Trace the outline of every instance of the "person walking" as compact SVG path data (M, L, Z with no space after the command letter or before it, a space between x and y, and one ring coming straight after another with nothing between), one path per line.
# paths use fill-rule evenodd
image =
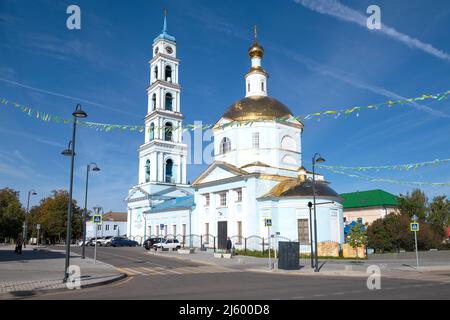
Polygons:
M18 236L16 240L16 242L15 253L20 254L22 254L22 248L23 242L21 236Z
M227 237L227 243L226 247L227 253L231 253L231 250L233 246L232 247L232 242L230 238L231 237Z

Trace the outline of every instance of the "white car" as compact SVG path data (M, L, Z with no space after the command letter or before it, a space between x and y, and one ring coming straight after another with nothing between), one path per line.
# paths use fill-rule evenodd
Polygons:
M154 244L155 251L156 250L161 249L169 249L176 250L181 248L181 246L178 240L176 239L168 239L161 242Z
M111 241L114 237L112 236L108 236L106 237L98 238L97 241L97 245L100 246L107 246Z

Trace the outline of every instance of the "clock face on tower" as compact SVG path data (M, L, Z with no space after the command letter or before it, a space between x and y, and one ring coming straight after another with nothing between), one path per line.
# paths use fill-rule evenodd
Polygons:
M174 53L173 52L173 50L171 46L168 46L165 48L167 53L170 54Z

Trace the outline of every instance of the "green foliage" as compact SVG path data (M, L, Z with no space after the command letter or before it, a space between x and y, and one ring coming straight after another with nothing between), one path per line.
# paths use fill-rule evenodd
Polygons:
M11 238L16 238L22 232L24 219L25 219L25 213L21 205L19 198L19 192L16 191L9 188L0 189L0 239Z
M42 199L39 205L35 207L30 211L32 223L30 226L31 231L35 236L37 233L36 229L36 224L41 224L41 233L52 243L58 242L62 240L65 241L67 226L67 218L69 198L68 192L64 190L52 191L52 196ZM72 200L72 206L73 210L72 215L72 239L79 238L82 234L82 210L76 205L76 201Z
M434 198L429 207L429 214L427 220L434 226L438 229L444 230L446 228L450 226L450 200L447 199L445 195L441 196L438 196Z
M354 226L353 226L347 235L347 243L348 243L355 249L363 246L367 244L367 242L366 231L364 227L361 223L358 223Z
M410 195L409 191L406 195L400 195L399 200L399 208L402 215L405 215L411 218L415 215L419 218L419 221L425 221L427 216L428 206L428 200L424 192L419 189L414 189Z

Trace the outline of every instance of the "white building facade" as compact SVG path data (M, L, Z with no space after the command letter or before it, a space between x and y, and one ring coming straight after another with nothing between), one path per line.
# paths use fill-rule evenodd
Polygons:
M296 240L307 248L311 240L311 223L308 202L312 201L312 173L306 170L302 163L302 144L303 124L295 118L287 106L268 95L268 74L262 67L264 50L257 41L255 32L254 42L249 51L251 66L245 77L245 97L231 105L217 122L213 130L214 146L214 162L190 185L186 185L186 169L187 147L181 142L181 133L175 134L171 143L161 136L146 135L145 143L140 149L139 185L131 189L128 197L129 231L130 236L146 237L151 235L184 236L194 233L194 245L223 248L230 236L235 246L260 249L261 238L268 238L268 230L264 219L272 218L271 234L277 234L280 239ZM165 27L163 33L153 43L154 56L151 62L151 70L158 66L158 72L168 64L173 68L171 80L152 78L155 82L149 86L149 107L146 122L147 127L156 122L163 125L168 121L181 126L182 116L180 112L180 89L177 82L179 63L174 54L176 45L175 38L168 36ZM317 207L318 237L319 242L330 241L342 244L344 239L342 200L321 175L315 174ZM176 100L173 112L160 111L161 95L169 91ZM167 159L173 159L175 165L168 180ZM173 47L169 56L160 52L168 45ZM161 234L161 226L165 232Z

